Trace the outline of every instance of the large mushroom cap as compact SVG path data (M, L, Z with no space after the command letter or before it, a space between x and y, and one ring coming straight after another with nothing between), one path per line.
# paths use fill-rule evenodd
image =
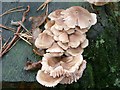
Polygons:
M64 77L58 77L54 78L49 75L48 73L44 73L43 71L39 70L36 77L37 81L41 84L47 87L53 87L57 85Z
M54 40L51 36L46 33L40 33L35 41L35 46L38 48L43 48L43 49L51 47L52 43L53 45Z
M79 6L74 6L72 7L71 7L67 9L66 10L61 12L61 14L63 14L65 18L64 20L66 20L64 22L67 26L71 28L75 28L76 25L80 26L81 30L82 28L86 28L90 27L92 19L92 17L90 13L88 12L89 11Z

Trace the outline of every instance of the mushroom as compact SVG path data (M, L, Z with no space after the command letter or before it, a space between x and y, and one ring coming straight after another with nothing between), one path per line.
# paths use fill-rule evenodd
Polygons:
M67 9L66 10L61 12L61 14L63 14L64 19L64 23L70 28L75 28L75 26L79 26L81 29L90 27L91 26L91 22L93 18L92 17L90 13L88 12L89 11L81 7L77 6L72 6L74 7L71 7Z
M89 40L87 39L86 38L82 44L81 43L81 48L86 48L89 44Z
M76 32L70 35L69 36L69 45L67 45L73 48L77 48L80 44L81 43L86 39L86 35L81 33L81 32L76 31Z
M46 50L46 52L64 52L64 51L57 43L53 43L53 45L51 47Z
M83 47L82 49L80 46L76 48L68 48L70 49L66 50L66 54L67 53L73 56L76 56L83 53L84 49L83 51Z
M83 60L81 65L80 65L78 70L75 71L75 73L69 74L71 75L67 77L67 76L63 78L60 82L60 84L70 84L74 82L77 82L78 79L82 77L83 71L85 70L86 66L86 62L87 61Z
M79 28L81 27L76 26L75 29L76 31L82 34L84 34L89 31L88 30L87 28L81 29Z
M41 70L40 69L37 73L36 79L40 84L45 86L48 87L53 87L57 85L64 77L62 76L63 77L58 77L54 78L52 77L47 73L45 73Z
M56 10L48 15L48 16L51 20L55 20L60 18L61 16L61 12L65 10L63 9L59 9L57 10Z
M63 32L61 31L56 29L55 26L52 26L50 30L51 30L51 32L55 35L53 36L58 36Z
M62 48L65 50L67 50L69 47L67 43L63 43L60 41L58 41L57 44Z
M52 43L53 45L54 40L51 36L46 33L40 33L35 41L35 45L38 49L39 48L45 49L51 47Z
M62 43L66 43L69 42L68 35L66 32L62 32L58 37L60 42L61 41Z
M67 26L64 22L65 22L64 19L60 18L61 19L57 19L55 22L54 27L58 30L64 30L62 29L67 30L71 28Z
M50 29L55 23L55 21L51 20L47 22L44 27L46 28L44 29Z
M65 76L69 76L69 74L74 73L79 67L83 60L83 56L79 54L80 55L75 56L63 57L54 57L50 54L48 53L44 55L44 59L43 57L41 64L42 62L42 68L40 69L46 73L50 73L50 77L51 76L55 78L56 77Z

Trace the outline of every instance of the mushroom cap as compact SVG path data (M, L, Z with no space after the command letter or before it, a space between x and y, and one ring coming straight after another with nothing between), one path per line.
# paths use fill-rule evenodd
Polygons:
M44 29L50 29L55 23L55 21L51 20L47 22L44 27L46 28Z
M62 29L67 30L71 28L67 26L64 22L65 22L63 18L62 18L55 20L55 22L54 27L58 30L64 30Z
M52 26L50 30L51 30L51 31L55 36L59 36L62 32L61 30L58 30L54 27L56 26Z
M62 43L66 43L69 42L68 35L66 32L62 32L58 37L60 42L61 41Z
M70 35L69 36L69 41L68 46L72 47L73 48L77 48L80 44L81 43L86 39L86 34L82 34L81 32L76 31L76 32Z
M70 48L65 52L73 56L76 56L83 53L84 49L83 51L83 47L82 49L80 46L76 48Z
M81 44L81 48L86 48L89 44L89 40L88 39L84 39L86 40Z
M76 26L75 29L76 31L82 34L84 34L89 31L88 30L87 28L81 29L79 28L81 27Z
M71 7L67 9L66 10L61 12L61 14L63 14L65 18L64 20L66 20L64 22L67 26L71 28L76 28L74 27L78 25L79 27L80 25L81 30L82 28L86 28L90 26L92 18L90 13L88 12L89 11L79 6L74 6L72 7Z
M63 43L60 41L58 41L57 44L62 48L65 50L67 50L69 47L67 43Z
M64 52L64 51L57 43L53 43L53 45L51 47L46 50L46 52Z
M77 70L82 62L83 58L81 54L80 56L80 54L74 57L73 56L65 57L52 57L52 55L51 54L48 54L44 55L44 57L42 61L42 66L41 70L43 70L45 72L50 73L50 76L53 76L55 79L55 77L64 76L68 76L70 74L75 72L75 70Z
M65 10L63 9L60 9L56 10L49 14L48 16L51 20L55 20L61 17L61 12Z
M35 41L35 45L38 49L39 48L45 49L51 47L52 43L53 45L54 40L51 36L46 33L40 33Z
M63 78L60 82L60 84L70 84L74 82L77 82L78 79L82 77L83 71L85 70L86 66L86 62L87 61L83 60L81 66L80 64L79 69L74 72L75 73L69 74L71 75L67 77L67 76Z
M53 87L57 85L64 77L62 76L63 77L58 77L54 78L52 77L47 73L45 73L41 70L39 70L37 74L36 79L41 85L48 87Z

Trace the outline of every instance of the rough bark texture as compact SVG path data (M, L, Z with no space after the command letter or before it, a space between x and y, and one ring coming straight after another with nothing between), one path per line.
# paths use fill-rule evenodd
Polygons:
M74 83L70 85L59 85L54 89L58 88L63 90L69 88L100 88L111 87L109 88L116 87L120 87L120 10L119 12L120 7L120 3L111 3L107 5L100 7L98 7L94 6L94 10L92 10L89 3L78 3L73 2L69 3L56 3L54 2L49 4L49 12L59 8L67 8L71 6L77 6L75 5L81 6L87 9L91 12L93 12L97 13L98 17L98 23L90 29L88 33L87 34L90 41L90 45L85 49L84 53L84 57L87 61L87 68L84 73L83 77L76 83ZM2 70L3 70L2 74L3 86L7 84L7 87L11 87L13 85L7 82L16 82L36 82L35 76L37 72L28 72L23 70L23 68L27 59L28 58L34 61L40 60L41 57L36 56L32 51L32 47L31 47L23 41L21 40L2 58L2 62L1 60L0 63L2 63ZM29 5L31 6L31 10L28 16L28 18L31 16L36 16L40 14L44 11L39 11L37 14L36 11L37 7L42 3L12 3L8 2L10 3L2 3L2 6L3 12L8 9L20 5L26 6ZM8 15L3 16L2 20L3 24L7 26L11 26L10 23L11 20L18 21L16 20L21 20L22 14L21 12L17 13L13 13ZM3 28L3 32L2 36L6 39L9 37L13 35L13 33L5 30ZM39 88L37 87L43 88L38 84L34 83L30 83L27 85L32 87L33 84L33 88L35 87ZM29 23L26 19L25 26L29 29L30 29L31 23ZM22 87L22 86L27 88L24 83L19 83L21 84L15 87ZM46 89L48 88L44 88L42 89Z

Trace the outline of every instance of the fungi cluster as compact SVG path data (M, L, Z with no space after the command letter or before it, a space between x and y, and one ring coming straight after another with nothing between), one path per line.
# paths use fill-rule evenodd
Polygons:
M78 79L82 77L83 72L86 67L86 62L83 58L83 56L82 54L84 50L88 45L89 44L89 40L86 37L86 33L92 25L96 24L97 20L96 18L96 14L88 12L89 11L79 6L74 6L65 10L63 9L59 9L52 12L48 15L49 19L50 19L45 25L45 30L37 36L36 40L35 41L35 46L40 49L44 49L45 50L45 54L43 55L42 62L42 67L38 72L36 78L39 83L45 86L49 87L53 87L57 85L58 83L63 84L70 84L74 82L77 82Z

